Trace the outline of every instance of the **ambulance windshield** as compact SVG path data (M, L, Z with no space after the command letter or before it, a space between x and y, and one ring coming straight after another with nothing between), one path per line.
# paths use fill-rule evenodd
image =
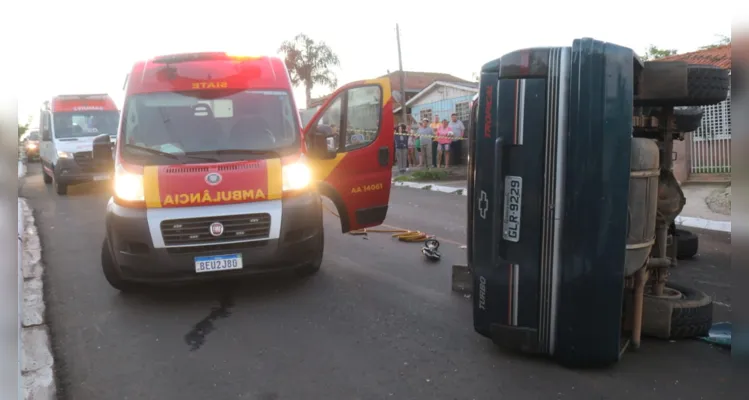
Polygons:
M130 97L126 102L122 129L123 155L133 162L145 164L163 164L174 163L168 157L158 156L157 153L139 150L145 148L176 155L199 153L210 156L220 161L229 161L252 158L262 158L266 154L276 154L300 150L300 133L289 93L284 91L237 90L199 91L140 94Z
M103 134L116 135L119 121L119 112L115 110L109 111L88 111L58 112L54 113L53 120L55 137L59 139L77 138L84 137L91 137Z

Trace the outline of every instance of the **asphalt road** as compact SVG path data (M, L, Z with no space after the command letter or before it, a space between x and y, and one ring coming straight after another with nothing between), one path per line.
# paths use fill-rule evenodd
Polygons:
M731 390L729 352L698 341L671 342L646 340L640 352L627 354L616 367L601 371L566 370L548 361L504 353L473 331L469 299L450 291L451 264L464 261L465 197L404 188L393 188L388 225L422 230L442 237L443 260L435 265L424 262L419 245L394 242L388 234L371 234L368 239L340 234L339 221L332 215L325 216L326 252L322 271L307 281L285 277L157 290L146 294L122 295L107 284L100 270L100 246L104 233L103 215L108 195L106 188L89 186L72 187L68 197L59 197L41 181L39 164L31 164L20 193L33 206L44 249L48 311L58 372L60 398L72 400L145 399L260 399L493 399L742 399ZM729 281L730 235L700 232L702 252L696 260L683 263L674 273L674 280L694 284L716 296L716 319L730 319Z

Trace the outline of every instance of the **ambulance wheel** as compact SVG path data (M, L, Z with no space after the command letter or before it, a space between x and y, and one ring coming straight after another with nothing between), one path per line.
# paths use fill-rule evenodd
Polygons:
M67 195L67 193L68 185L60 182L58 177L54 177L54 185L55 191L58 195L63 196Z
M677 259L688 259L693 258L697 254L699 245L699 239L695 234L689 231L681 229L676 229L675 232L674 237L677 242Z
M48 174L46 171L42 170L43 180L45 184L51 184L53 181L52 177L49 175Z
M101 263L104 276L108 283L114 288L122 292L132 292L139 288L135 283L124 280L117 269L115 263L114 259L111 253L110 247L107 239L105 238L102 245L101 254Z
M643 335L664 339L685 339L707 335L712 325L713 305L712 299L705 293L695 289L667 282L663 296L660 297L645 293L642 322L642 331Z
M304 277L313 275L320 270L323 258L324 250L324 234L321 229L319 237L319 244L315 250L312 256L311 261L301 267L296 271L298 275Z

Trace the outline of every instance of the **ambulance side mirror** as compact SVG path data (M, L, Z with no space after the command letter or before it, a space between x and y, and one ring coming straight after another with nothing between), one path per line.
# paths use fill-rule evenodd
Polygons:
M336 157L336 152L330 149L328 143L328 139L334 137L334 134L330 126L322 124L316 124L318 125L311 126L308 131L306 137L308 154L313 158L318 159L332 159Z
M109 134L103 134L95 137L93 143L93 152L92 154L94 163L100 166L104 166L108 170L114 170L113 155L113 147Z

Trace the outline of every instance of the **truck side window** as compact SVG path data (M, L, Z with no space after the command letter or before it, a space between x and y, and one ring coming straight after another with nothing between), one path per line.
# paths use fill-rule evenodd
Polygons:
M367 146L377 138L380 124L381 106L382 95L380 86L365 86L352 88L348 91L347 112L346 141L345 150L350 150Z

